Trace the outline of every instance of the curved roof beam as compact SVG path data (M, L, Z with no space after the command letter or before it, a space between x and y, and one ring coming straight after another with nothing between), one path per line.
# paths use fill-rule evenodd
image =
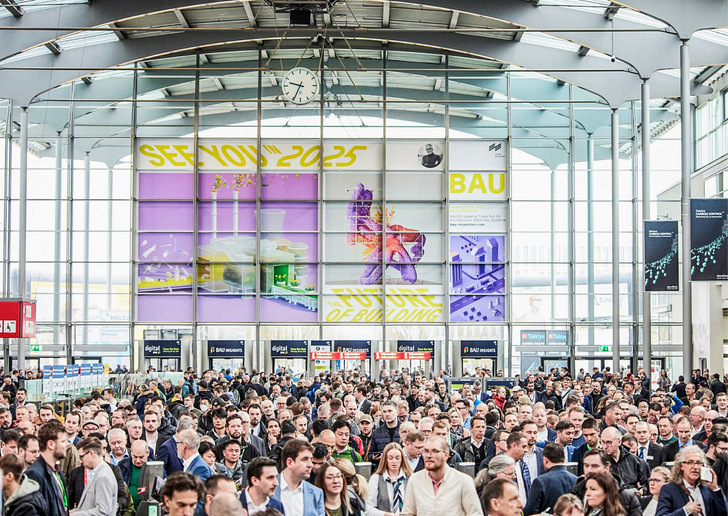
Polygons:
M629 0L625 2L615 2L660 20L674 28L680 40L688 40L698 30L711 29L728 26L728 2L720 0L691 0L688 4L680 0Z
M492 59L548 74L593 92L603 98L610 107L617 108L625 101L639 98L641 78L625 69L622 63L587 56L583 57L551 48L459 34L405 32L396 37L397 42L424 48L439 48L478 57ZM127 40L68 50L59 55L42 55L24 60L21 67L0 69L0 96L16 100L20 105L27 106L37 95L60 85L101 70L170 53L232 43L227 33L211 32L194 32L155 37L151 46L149 38ZM393 41L393 32L386 30L349 30L337 30L333 38L345 38L350 42L356 40ZM651 83L656 98L679 95L679 82L677 78L663 76ZM246 32L251 42L257 40L275 40L279 35L275 29L259 29ZM315 37L321 32L316 28L300 32L306 39ZM28 84L40 85L40 91L29 90Z

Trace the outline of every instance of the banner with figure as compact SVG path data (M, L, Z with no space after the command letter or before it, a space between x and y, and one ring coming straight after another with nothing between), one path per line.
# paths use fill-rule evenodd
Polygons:
M662 220L664 221L644 221L644 291L679 291L678 237L678 221Z
M728 279L728 198L711 198L709 199L691 199L691 280L696 281L718 281Z

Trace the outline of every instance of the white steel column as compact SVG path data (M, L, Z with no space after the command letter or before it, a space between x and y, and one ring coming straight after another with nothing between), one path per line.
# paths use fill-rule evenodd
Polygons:
M60 132L56 136L55 153L55 209L54 220L55 224L54 247L54 278L53 301L53 311L54 333L53 344L56 345L61 344L61 327L59 326L61 319L60 309L61 305L60 281L61 271L61 213L62 207L61 203L62 185L62 163L63 139Z
M18 278L17 285L18 297L22 299L26 297L26 271L27 221L27 168L28 146L28 115L27 108L23 108L21 113L20 124L20 153L19 162L20 166L19 171L19 216L18 231L19 235L18 264ZM18 352L17 361L19 370L25 370L26 339L18 338Z
M682 170L681 193L682 259L683 308L682 312L683 364L683 373L686 378L690 377L693 367L692 316L691 275L691 253L690 208L692 160L691 151L692 125L691 120L690 85L690 70L689 49L687 41L683 41L680 50L680 64L681 144L681 166Z
M651 220L650 197L650 87L648 82L644 81L641 88L641 124L642 130L641 134L642 154L642 221ZM647 378L651 380L651 359L652 355L651 334L651 293L645 290L644 267L643 263L642 286L642 321L643 365Z
M613 334L612 345L613 373L619 372L620 347L620 323L619 296L620 289L619 244L619 129L618 109L614 108L611 115L611 162L612 184L612 200L611 204L612 212L612 330Z

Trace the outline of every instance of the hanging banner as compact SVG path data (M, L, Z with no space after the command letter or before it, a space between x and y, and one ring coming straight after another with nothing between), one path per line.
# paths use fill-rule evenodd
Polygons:
M245 340L208 340L207 344L208 346L208 358L233 358L244 357L245 351Z
M709 199L691 199L691 280L696 281L718 281L728 279L728 207L728 198L711 198Z
M371 357L371 340L334 340L334 352L355 353L364 353L366 359Z
M308 341L302 340L270 340L271 348L271 358L308 358Z
M678 221L644 221L644 291L679 291L678 235Z

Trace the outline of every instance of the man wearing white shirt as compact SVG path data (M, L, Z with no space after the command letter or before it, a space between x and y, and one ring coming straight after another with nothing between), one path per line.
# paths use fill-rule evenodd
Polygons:
M306 481L310 476L312 465L313 446L306 441L299 439L290 439L283 448L281 452L281 463L284 468L278 478L278 486L275 491L275 498L282 503L286 516L325 516L323 491Z
M248 488L241 491L240 500L244 509L248 510L248 516L253 516L258 513L270 509L275 509L283 513L284 509L281 502L272 497L278 485L278 474L275 461L267 457L256 457L250 462L247 471Z

